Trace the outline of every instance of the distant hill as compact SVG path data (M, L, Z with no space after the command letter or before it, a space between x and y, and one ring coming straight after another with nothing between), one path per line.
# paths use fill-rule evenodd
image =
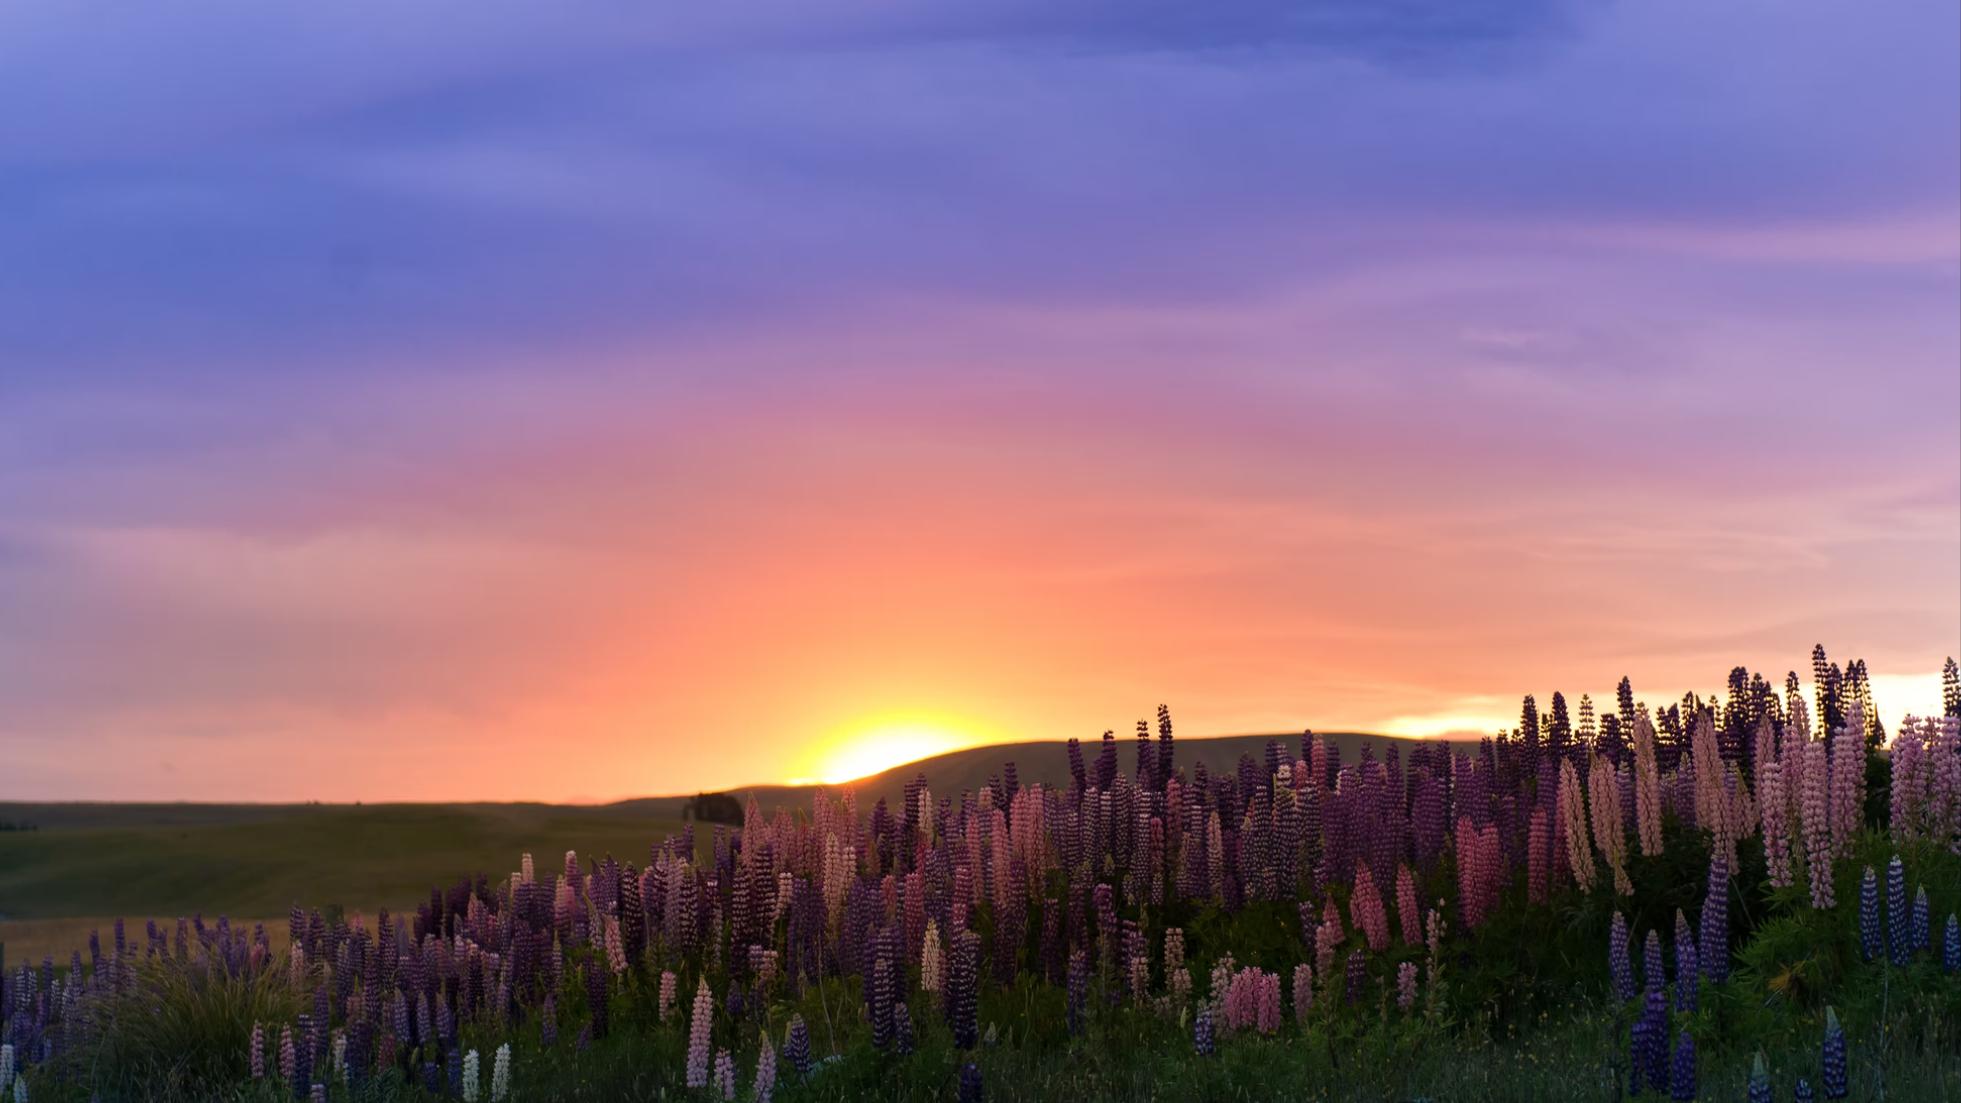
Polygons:
M745 801L753 794L765 810L807 808L818 790L856 790L862 809L882 798L895 807L903 798L904 785L922 773L935 794L948 796L965 790L978 790L1013 761L1021 784L1039 783L1053 787L1066 787L1070 782L1065 741L1033 741L972 747L911 762L862 779L833 786L751 786L728 791ZM1232 771L1243 754L1262 762L1268 740L1279 740L1289 756L1299 755L1299 733L1175 739L1175 766L1189 773L1194 763L1203 762L1210 772ZM1420 741L1369 733L1347 732L1316 732L1339 748L1344 762L1357 762L1365 745L1375 745L1379 757L1389 745L1412 746ZM623 800L608 807L631 808L664 818L678 818L689 797L669 796ZM1120 768L1129 775L1135 768L1135 731L1118 737ZM1085 740L1085 759L1093 764L1101 740Z

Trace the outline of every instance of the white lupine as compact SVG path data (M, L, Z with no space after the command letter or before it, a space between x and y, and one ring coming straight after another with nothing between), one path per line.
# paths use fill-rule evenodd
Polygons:
M463 1060L462 1097L465 1103L478 1103L480 1088L480 1058L477 1050L473 1049L466 1053Z
M495 1051L491 1078L490 1095L492 1103L505 1103L510 1093L511 1046L507 1041Z

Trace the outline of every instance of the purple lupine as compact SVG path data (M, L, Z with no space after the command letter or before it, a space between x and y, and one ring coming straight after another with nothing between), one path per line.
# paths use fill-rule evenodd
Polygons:
M1346 1001L1351 1004L1359 1003L1363 995L1366 979L1366 959L1364 951L1358 949L1351 952L1346 963Z
M893 1040L895 1052L901 1056L909 1056L915 1049L915 1035L908 1004L904 1001L898 1001L892 1009Z
M1821 1080L1826 1099L1842 1099L1848 1095L1847 1068L1847 1042L1845 1034L1833 1009L1826 1007L1826 1026L1821 1053Z
M1618 1003L1634 998L1636 991L1630 956L1628 923L1623 913L1615 912L1610 929L1609 961L1614 997Z
M1917 954L1931 951L1931 916L1929 902L1924 885L1916 890L1912 907L1910 924L1911 952Z
M959 1103L983 1103L984 1096L982 1076L977 1064L971 1061L963 1064L959 1076L957 1099Z
M1877 878L1872 868L1867 866L1862 875L1858 908L1861 954L1864 961L1872 961L1882 953L1882 942L1879 911Z
M1646 1021L1645 1071L1650 1085L1655 1091L1662 1091L1667 1083L1668 1069L1668 1053L1667 1038L1668 1022L1667 1003L1659 990L1648 990L1641 1017Z
M810 1049L810 1036L806 1022L800 1014L793 1014L788 1027L782 1054L785 1062L801 1076L807 1076L813 1065Z
M978 1003L978 968L979 938L973 931L964 928L954 931L951 956L946 983L946 1016L957 1049L972 1049L978 1039L977 1007Z
M1910 957L1912 948L1904 867L1901 858L1896 854L1889 861L1887 873L1887 928L1889 960L1894 967L1903 967Z
M1800 1077L1794 1086L1793 1098L1796 1103L1814 1103L1815 1093L1808 1079Z
M1685 1029L1679 1036L1670 1066L1669 1077L1670 1099L1680 1103L1688 1103L1696 1098L1696 1056L1693 1038Z
M1945 925L1942 962L1944 971L1951 973L1961 972L1961 918L1955 913L1951 913Z
M1697 951L1693 941L1685 940L1677 944L1677 967L1675 997L1676 1011L1692 1013L1698 1009L1701 978L1698 970Z
M1728 975L1729 951L1728 894L1729 878L1728 863L1721 855L1711 857L1705 899L1700 918L1700 928L1697 955L1701 974L1717 985L1724 982Z
M1648 989L1662 989L1666 983L1664 972L1664 960L1659 934L1656 930L1650 929L1644 942L1643 973L1643 981Z
M547 1048L556 1044L557 1036L555 997L547 992L540 1013L540 1034L541 1044ZM423 1013L423 1029L426 1036L428 1031L426 1013L427 1004L425 998L419 1006Z
M1213 1016L1210 1003L1202 1003L1194 1020L1193 1036L1195 1053L1202 1057L1212 1056L1216 1050Z

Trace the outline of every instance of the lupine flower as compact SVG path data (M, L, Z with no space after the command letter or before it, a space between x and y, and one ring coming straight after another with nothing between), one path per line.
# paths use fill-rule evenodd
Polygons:
M958 1086L958 1103L983 1103L984 1098L982 1076L977 1064L968 1061L961 1068Z
M1422 918L1418 904L1413 873L1407 864L1398 865L1396 889L1397 901L1397 914L1401 929L1401 938L1406 944L1414 945L1422 942Z
M1867 866L1862 875L1858 907L1861 953L1863 960L1872 961L1882 953L1882 941L1879 910L1877 878L1872 868Z
M978 965L979 937L973 931L962 928L954 933L951 959L946 980L946 1014L956 1048L972 1049L978 1039Z
M1675 1101L1693 1101L1696 1096L1696 1053L1692 1036L1685 1030L1680 1034L1670 1067L1669 1078L1670 1098Z
M1832 871L1833 855L1831 822L1827 789L1829 766L1827 746L1823 740L1803 742L1803 779L1800 797L1800 814L1812 906L1818 909L1829 909L1835 905Z
M1376 952L1386 951L1390 944L1389 926L1383 903L1367 864L1358 864L1354 886L1350 901L1350 911L1356 927L1364 932L1369 948Z
M1413 962L1406 961L1399 964L1397 975L1397 1005L1400 1010L1407 1012L1413 1008L1415 1002L1417 986L1417 968Z
M760 1047L754 1081L754 1098L757 1103L771 1103L776 1076L776 1054L765 1031L760 1040Z
M1845 1034L1833 1009L1826 1007L1826 1026L1821 1055L1821 1079L1826 1099L1844 1099L1848 1093L1847 1070L1847 1042Z
M311 1085L308 1098L310 1103L327 1103L328 1096L325 1084L316 1082Z
M1718 985L1727 979L1729 959L1729 934L1728 909L1729 865L1720 854L1711 858L1704 904L1700 919L1700 939L1698 947L1698 960L1702 974Z
M1658 931L1650 930L1647 934L1644 944L1643 979L1645 986L1651 989L1661 989L1666 983L1663 971L1663 956Z
M29 1103L29 1093L26 1080L24 1075L16 1074L12 1082L12 1091L13 1103Z
M249 1058L250 1074L254 1080L263 1079L265 1074L265 1042L263 1024L255 1022L250 1036L249 1049ZM4 1090L7 1080L7 1065L11 1063L11 1046L4 1057L0 1059L0 1090Z
M926 922L922 944L920 986L922 991L937 994L942 991L944 982L944 960L937 920L928 918Z
M1346 965L1346 1001L1351 1004L1359 1002L1363 996L1366 979L1366 958L1364 952L1358 949L1349 954Z
M810 1050L810 1038L807 1025L801 1014L793 1014L787 1029L786 1038L783 1051L783 1057L800 1076L807 1076L812 1066Z
M511 1047L510 1042L505 1042L494 1052L490 1094L491 1103L506 1103L510 1095Z
M291 1085L296 1083L298 1059L292 1028L284 1025L281 1034L278 1063L279 1070L282 1080Z
M714 1066L714 1087L724 1101L734 1101L736 1093L734 1067L731 1053L725 1046L717 1049Z
M1584 793L1572 761L1564 758L1560 765L1560 777L1557 793L1557 803L1568 851L1568 864L1582 892L1591 892L1595 881L1595 868L1591 849L1589 845Z
M1924 885L1916 890L1912 908L1910 926L1911 952L1916 954L1929 951L1931 947L1931 918L1929 902Z
M1773 1103L1773 1095L1763 1054L1760 1052L1755 1055L1752 1070L1748 1084L1748 1103Z
M1645 708L1636 713L1633 750L1633 794L1640 848L1642 855L1652 857L1663 853L1661 794L1655 744L1656 734Z
M481 1088L480 1065L478 1050L472 1049L463 1056L462 1071L462 1097L465 1103L478 1103Z
M675 1006L677 991L677 976L670 970L664 970L660 976L658 992L658 1016L663 1023L670 1018Z
M1635 984L1630 956L1628 924L1623 913L1615 912L1610 929L1609 961L1614 995L1617 1002L1624 1002L1634 997L1637 990Z
M1961 972L1961 918L1955 913L1951 913L1945 925L1942 962L1944 971L1951 973Z
M892 1008L892 1026L895 1052L901 1056L909 1055L914 1051L915 1039L913 1024L908 1005L905 1001L899 1001Z
M1311 966L1303 962L1296 965L1293 974L1292 993L1294 1010L1297 1021L1304 1021L1309 1013L1312 1006L1313 995Z
M6 1091L15 1077L15 1052L13 1044L0 1044L0 1091Z
M1814 1103L1815 1093L1808 1079L1800 1077L1794 1086L1793 1099L1798 1103Z
M705 975L700 978L693 1006L685 1068L686 1087L699 1089L708 1085L710 1070L710 1047L714 1001Z
M1202 1057L1212 1056L1216 1052L1212 1011L1209 1003L1202 1003L1194 1020L1194 1047L1196 1054Z
M540 1013L540 1020L541 1043L547 1047L555 1045L557 1038L557 1032L555 1006L555 997L548 993L545 998ZM426 1000L421 1007L427 1007ZM426 1034L426 1024L424 1028Z
M1907 963L1912 951L1904 867L1901 858L1896 854L1889 861L1887 873L1887 928L1889 960L1894 967L1902 967Z

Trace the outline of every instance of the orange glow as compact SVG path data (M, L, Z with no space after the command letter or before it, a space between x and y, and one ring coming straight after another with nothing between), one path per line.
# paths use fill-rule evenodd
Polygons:
M831 738L818 741L805 764L806 776L792 780L796 782L816 782L834 785L860 779L912 761L993 741L989 736L961 722L940 719L882 718L856 725Z

